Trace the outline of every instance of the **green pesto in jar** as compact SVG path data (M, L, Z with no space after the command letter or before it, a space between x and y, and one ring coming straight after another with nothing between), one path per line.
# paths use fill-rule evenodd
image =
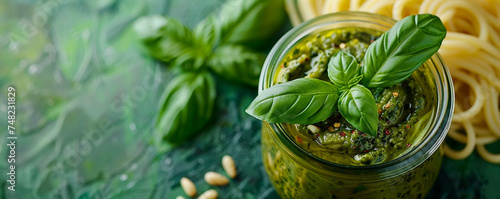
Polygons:
M435 94L433 94L433 88L429 88L429 74L419 69L404 81L391 87L371 89L378 107L379 117L377 136L371 136L356 129L343 118L338 111L325 121L310 125L284 125L288 133L300 147L318 157L335 163L358 166L379 164L390 161L400 156L409 148L418 144L421 137L418 133L423 128L420 120L430 117ZM363 67L362 61L368 46L382 34L382 32L364 28L343 28L323 32L307 38L297 44L284 59L275 79L277 84L299 78L314 78L329 81L327 74L328 60L337 52L342 50L354 56Z

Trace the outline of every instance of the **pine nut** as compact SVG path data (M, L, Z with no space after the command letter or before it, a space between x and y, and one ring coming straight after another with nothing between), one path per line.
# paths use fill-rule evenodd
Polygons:
M207 172L204 176L205 181L209 184L215 186L223 186L228 184L229 182L228 178L227 178L221 174L215 172L209 171L211 172Z
M215 189L211 189L206 191L197 198L199 199L217 199L218 197L218 195L217 191L213 190Z
M193 182L189 179L185 177L182 177L180 181L181 186L185 193L190 197L194 197L196 194L196 188Z
M237 173L236 167L234 161L232 157L228 155L225 155L222 159L222 165L225 171L228 175L229 177L234 178L236 177Z
M313 125L308 125L307 128L310 132L311 130L311 133L316 133L320 131L320 130L317 126Z

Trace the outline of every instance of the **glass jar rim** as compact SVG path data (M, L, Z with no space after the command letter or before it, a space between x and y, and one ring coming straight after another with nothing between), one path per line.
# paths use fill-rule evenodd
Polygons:
M326 169L367 170L394 169L393 167L400 168L415 167L424 161L437 150L443 141L450 127L454 108L454 91L451 76L440 55L437 53L426 62L432 71L433 78L436 84L437 99L436 114L428 121L436 123L433 127L429 128L430 132L417 146L408 151L403 155L390 161L381 164L362 166L345 165L331 162L316 156L297 145L285 132L281 124L270 124L280 140L288 150L296 153L303 154L310 160L314 161L316 165ZM299 40L306 37L311 33L323 27L337 23L350 22L367 23L389 28L397 21L385 16L372 13L347 11L324 15L314 18L303 23L287 32L274 46L266 58L261 74L259 84L259 92L273 85L273 80L274 72L283 58L295 45ZM419 153L428 155L421 158L412 158ZM413 161L404 161L410 159Z

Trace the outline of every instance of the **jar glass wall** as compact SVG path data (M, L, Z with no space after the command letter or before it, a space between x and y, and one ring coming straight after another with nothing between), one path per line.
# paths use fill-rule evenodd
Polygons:
M273 185L282 198L394 198L398 197L407 198L423 198L432 186L439 172L442 156L441 145L450 126L454 104L454 93L451 78L441 58L436 54L420 68L430 74L429 83L436 94L434 109L426 122L425 131L418 134L423 136L419 143L407 150L404 154L393 160L382 164L366 166L352 166L333 163L315 156L298 146L286 131L285 125L263 122L262 137L262 151L264 166ZM357 12L340 12L333 14L317 17L298 26L290 31L278 41L268 56L261 74L259 89L261 91L274 85L275 77L280 63L288 53L299 42L310 36L326 30L350 27L361 27L386 32L396 21L380 15Z

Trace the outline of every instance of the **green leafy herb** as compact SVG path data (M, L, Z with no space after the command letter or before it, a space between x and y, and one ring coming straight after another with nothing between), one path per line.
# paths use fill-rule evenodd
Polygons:
M222 7L220 11L209 16L203 20L192 30L173 18L158 16L149 16L138 19L134 24L134 28L149 54L176 69L180 69L180 75L170 82L161 100L161 105L156 124L155 144L160 151L166 151L165 143L176 144L184 142L201 130L211 116L215 95L215 87L209 70L225 79L253 86L257 86L261 69L265 55L261 52L255 51L256 47L269 41L278 29L282 26L286 16L282 0L228 0Z
M184 71L194 71L202 69L214 63L213 59L209 60L210 57L216 57L220 55L213 56L212 53L220 52L216 48L231 48L231 46L243 46L246 50L240 50L231 54L236 58L242 56L246 58L245 62L249 62L263 64L263 54L255 56L248 56L249 53L254 54L261 53L253 50L267 43L272 37L281 27L286 18L286 14L283 8L283 1L279 0L228 0L222 7L220 11L209 16L200 22L193 31L188 28L178 21L172 18L164 17L155 15L141 18L135 22L134 27L147 50L152 56L162 61L166 62L173 67L180 68ZM233 66L215 66L213 65L209 67L215 72L221 74L225 79L236 80L240 82L255 86L259 78L251 73L241 81L240 78L242 77L240 73L219 73L222 68L230 68ZM232 65L236 61L223 61ZM243 53L238 55L237 52Z
M330 83L320 80L312 78L301 78L292 81L277 85L265 90L250 104L246 111L249 114L259 119L274 123L310 124L322 121L326 119L334 112L336 103L338 98L338 89Z
M197 24L197 25L194 30L194 34L198 41L211 49L208 50L212 51L213 49L219 41L220 37L220 28L216 17L212 15L213 16L209 16Z
M361 83L369 88L380 87L387 87L399 83L407 78L426 61L439 49L446 34L446 29L439 18L430 14L421 14L407 17L396 23L390 30L385 33L368 47L364 60L365 64L362 71L364 77Z
M346 88L350 88L356 85L360 82L363 77L363 75L360 75L356 76L354 78L350 79L348 83L348 87Z
M286 14L284 11L284 1L280 0L229 0L222 7L218 16L217 21L221 31L220 45L231 44L241 44L254 47L258 47L268 41L281 27L276 24L281 24L286 18Z
M151 16L138 19L134 24L134 28L152 56L162 61L169 63L173 66L179 67L185 70L197 70L203 65L204 59L212 48L207 46L206 46L199 42L194 36L191 30L186 27L178 21L172 18L157 16Z
M161 98L156 124L155 139L156 144L160 150L164 140L171 144L180 144L196 134L208 121L212 115L216 94L214 81L211 75L207 72L195 73L191 72L189 73L184 73L176 77L170 82Z
M342 115L346 120L348 122L354 126L359 130L375 137L378 123L378 115L376 103L373 95L368 89L363 86L358 84L342 94L339 100L339 110Z
M341 90L348 89L353 82L348 82L358 76L361 69L355 57L343 51L339 51L331 58L328 64L328 76L330 80L335 86ZM358 83L356 82L354 85Z
M211 69L220 76L231 81L244 83L248 85L257 86L262 65L263 61L265 60L265 56L263 54L255 52L243 46L237 45L227 45L217 48L209 59L208 64Z
M327 70L329 79L333 84L307 78L303 78L277 85L262 91L246 110L249 114L259 119L274 123L312 124L325 120L334 112L334 105L338 102L339 112L349 123L357 129L372 136L376 136L378 123L378 113L376 103L373 95L366 87L378 89L394 85L406 79L438 50L446 34L446 30L438 17L428 14L407 17L397 23L387 32L382 35L380 39L371 44L367 50L363 61L365 65L360 67L356 59L351 55L343 51L339 51L330 59Z

